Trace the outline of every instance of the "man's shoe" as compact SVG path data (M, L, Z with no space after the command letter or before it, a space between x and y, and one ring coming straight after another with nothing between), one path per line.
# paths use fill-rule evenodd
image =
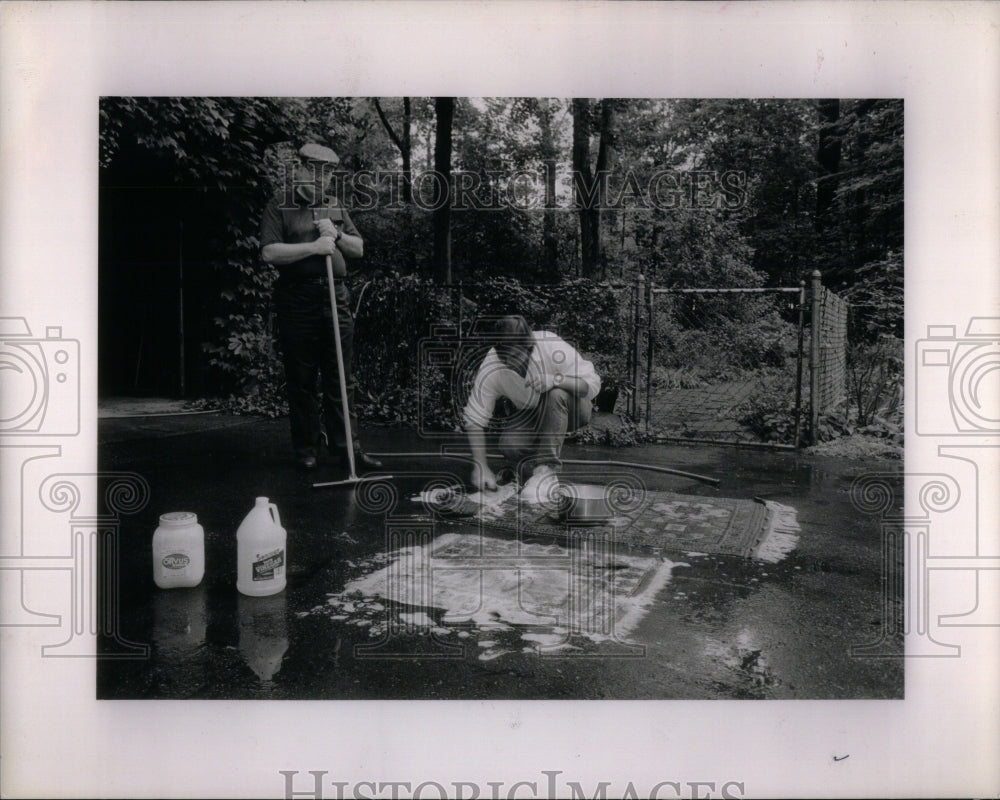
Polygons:
M311 455L307 455L298 457L298 466L304 470L312 470L316 468L317 464L317 460L315 456Z
M535 467L531 476L521 489L521 499L532 505L549 506L557 504L559 500L559 489L560 485L559 474L551 465L542 464Z
M360 450L355 452L355 459L356 465L359 465L368 470L374 470L383 468L383 463L379 460L368 454Z
M381 469L383 466L382 462L359 449L354 450L354 461L356 471L360 472ZM342 463L345 467L349 467L349 459L346 450L342 454L341 459Z

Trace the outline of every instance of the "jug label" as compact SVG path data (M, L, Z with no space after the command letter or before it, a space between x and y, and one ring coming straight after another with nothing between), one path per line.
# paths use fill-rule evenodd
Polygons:
M163 557L162 564L165 568L175 570L181 570L187 567L190 563L190 559L185 553L172 553Z
M274 579L276 572L284 565L284 550L280 548L264 554L258 554L257 559L252 564L252 580L257 581L270 580Z

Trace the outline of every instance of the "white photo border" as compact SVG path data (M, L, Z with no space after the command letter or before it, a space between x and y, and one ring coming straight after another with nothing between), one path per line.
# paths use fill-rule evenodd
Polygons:
M480 3L478 2L7 2L0 5L0 314L58 327L81 343L80 434L58 442L66 472L96 471L98 98L107 95L789 97L885 97L905 99L907 409L915 401L914 349L929 325L955 325L961 334L970 317L995 317L1000 306L1000 68L1000 5L984 2ZM472 782L488 798L488 782L503 782L502 797L519 781L535 781L542 797L549 770L589 791L605 780L618 793L631 781L640 797L662 781L676 781L687 796L692 781L714 782L716 798L728 782L733 796L985 796L997 792L999 627L953 628L961 658L908 658L905 701L390 701L241 702L96 701L93 659L41 659L40 648L52 640L44 628L1 628L3 793L12 797L285 797L285 771L295 771L297 792L311 788L310 770L326 771L326 797L337 797L332 781L346 782L348 794L365 781ZM949 472L941 450L954 442L915 435L907 413L907 473ZM981 448L979 471L957 470L956 478L968 495L998 482L995 436L964 440ZM942 520L941 536L977 525L979 553L996 559L998 520L980 518L976 509ZM11 518L10 489L3 489L3 556L34 511ZM4 454L3 482L10 486L10 459ZM937 585L944 610L950 585Z

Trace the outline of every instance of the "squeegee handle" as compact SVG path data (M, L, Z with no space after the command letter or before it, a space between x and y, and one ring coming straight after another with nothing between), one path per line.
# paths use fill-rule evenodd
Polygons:
M340 392L344 425L346 447L351 480L357 480L355 458L346 384L345 369L339 325L339 316L335 288L332 256L328 255L325 258L333 322Z

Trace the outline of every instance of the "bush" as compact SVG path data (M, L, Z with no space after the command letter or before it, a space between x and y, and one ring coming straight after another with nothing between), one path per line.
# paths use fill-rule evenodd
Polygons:
M517 279L501 276L479 283L463 286L463 295L469 300L476 316L496 316L514 314L521 314L535 330L550 324L550 313L548 299L538 288L521 284Z
M652 390L677 389L689 389L708 385L712 383L700 367L680 367L674 368L654 365L650 382Z
M779 297L772 295L712 295L672 294L659 297L656 302L653 325L654 339L654 361L666 367L693 371L709 382L734 379L747 372L754 372L762 368L784 368L794 361L797 351L798 337L796 324L783 319L779 309Z
M203 401L203 407L220 409L237 414L259 414L273 418L287 414L283 368L274 346L272 317L259 314L231 314L227 317L215 319L216 326L229 332L219 344L208 344L203 347L209 356L209 362L226 380L232 388L228 396Z
M761 375L759 385L747 400L743 401L735 411L737 421L757 436L760 441L782 444L795 444L795 411L794 396L794 379L789 375L773 372ZM808 410L803 405L800 421L800 435L806 433Z
M847 388L850 407L858 426L869 426L878 418L901 423L903 364L903 341L892 335L885 334L872 341L863 341L849 344L847 350Z
M574 344L579 350L600 352L609 355L617 355L626 351L629 341L630 328L628 317L630 298L628 290L614 290L607 285L584 279L580 279L551 287L540 287L540 291L545 293L547 302L547 325L558 331L561 336Z
M750 320L739 322L730 320L720 326L720 343L728 341L731 364L741 370L754 370L764 367L782 368L795 359L797 350L797 327L781 319L777 312L771 309Z
M624 421L620 426L604 428L586 427L572 436L573 441L579 444L613 447L628 447L643 443L651 439L631 421Z
M749 403L737 420L762 442L795 445L794 427L795 415L795 406L786 399L780 401L772 402L760 399L754 403ZM820 414L815 439L812 433L808 407L802 406L800 421L800 444L811 442L827 442L855 432L853 427L842 416L835 413Z
M420 406L418 394L423 377L420 373L421 342L432 335L437 326L457 324L457 310L452 291L435 286L430 280L413 275L390 274L368 282L357 293L357 311L355 329L355 375L358 385L357 402L359 417L370 421L413 424L417 422Z

